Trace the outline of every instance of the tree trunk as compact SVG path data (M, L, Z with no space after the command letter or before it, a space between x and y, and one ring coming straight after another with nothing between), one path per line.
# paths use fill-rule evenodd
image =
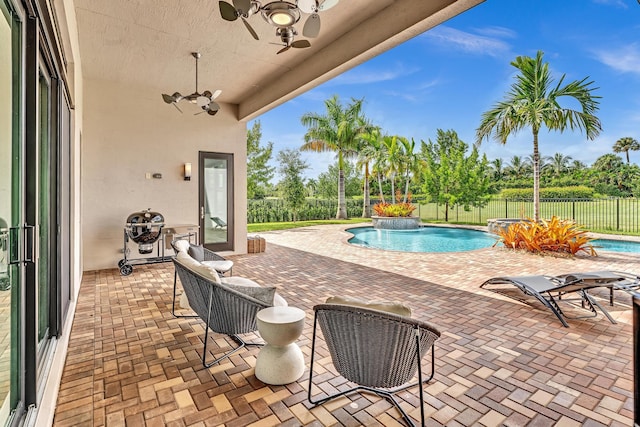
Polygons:
M382 183L382 178L380 173L377 173L377 178L379 190L380 200L383 203L385 203L384 192L383 194Z
M540 205L540 174L539 161L538 138L538 130L534 128L533 133L533 162L534 182L533 195L534 221L537 222L540 220L540 215L539 211Z
M390 203L395 203L395 185L394 187L395 181L395 174L392 173L391 176L391 198L392 202Z
M370 198L369 179L369 167L368 163L365 163L364 183L363 186L363 209L362 218L370 218L371 216Z
M406 177L405 188L404 199L404 203L407 203L408 199L408 197L410 178L409 173L407 173Z
M626 155L627 164L630 164L629 151L630 150L627 150L625 151Z
M449 204L448 202L445 202L445 222L448 222Z
M345 197L344 178L344 171L339 162L339 170L338 193L338 206L337 210L336 219L348 219L347 213Z

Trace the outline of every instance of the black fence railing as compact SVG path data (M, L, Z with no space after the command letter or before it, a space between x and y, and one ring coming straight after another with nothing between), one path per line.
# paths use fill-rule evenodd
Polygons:
M613 199L540 199L540 217L549 218L555 215L564 219L570 219L590 230L608 233L615 232L621 232L631 234L640 234L640 200L635 198ZM483 207L474 207L469 210L465 210L460 205L449 209L448 222L466 223L486 225L488 219L495 218L533 218L533 202L529 200L493 200ZM420 203L415 213L426 221L445 221L445 206L434 203Z

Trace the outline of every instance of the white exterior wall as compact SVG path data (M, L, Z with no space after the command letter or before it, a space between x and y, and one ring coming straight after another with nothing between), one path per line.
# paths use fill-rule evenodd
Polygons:
M203 151L234 153L235 253L246 253L246 124L236 120L236 111L232 105L222 104L219 112L215 117L206 114L192 115L198 108L185 102L178 104L184 113L163 102L160 90L128 86L112 82L85 79L82 142L82 227L83 271L114 268L122 257L124 225L129 214L144 209L149 208L164 215L166 224L198 224L199 215L198 188L198 152ZM192 181L183 181L183 166L186 161L192 164ZM146 179L146 173L162 173L162 179ZM136 246L132 244L130 258L140 258ZM180 88L166 88L170 92Z

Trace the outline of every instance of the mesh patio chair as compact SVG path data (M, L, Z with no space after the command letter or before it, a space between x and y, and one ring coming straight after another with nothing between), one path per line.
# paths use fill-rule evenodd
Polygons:
M583 281L569 275L565 277L559 277L540 275L535 276L525 276L497 277L489 279L480 285L480 289L490 285L511 285L515 286L527 295L533 296L546 307L553 312L565 328L569 326L565 319L579 319L598 316L597 309L599 309L611 323L616 324L616 322L602 305L588 293L589 289L612 286L611 285L596 281ZM570 317L563 311L558 303L560 300L571 301L576 299L580 301L583 307L592 312L588 315L575 316ZM576 298L564 298L564 296L574 292L580 297Z
M376 310L337 304L321 304L314 307L315 316L314 321L309 380L308 397L309 402L315 405L320 405L332 399L355 392L370 392L385 398L397 408L408 425L413 426L413 422L394 398L394 394L415 386L419 386L421 422L424 426L424 393L422 385L433 378L435 366L434 343L440 336L438 329L431 324L411 318ZM315 400L312 399L312 390L318 324L322 332L334 365L338 373L357 386L347 390ZM421 361L428 349L431 349L431 372L428 378L423 379ZM412 380L417 372L417 380Z
M176 271L184 288L190 307L205 323L205 333L202 357L202 363L207 368L227 358L245 346L261 346L265 343L245 342L239 335L257 331L256 315L259 310L272 306L250 296L216 283L193 271L186 267L178 259L173 259ZM239 345L235 348L210 362L206 362L207 343L210 330L214 332L227 335Z
M555 277L568 282L580 282L590 284L595 284L602 287L608 287L610 290L610 305L614 306L614 290L623 290L632 293L636 291L640 288L640 276L631 273L616 271L595 271L593 272L583 272L564 274Z

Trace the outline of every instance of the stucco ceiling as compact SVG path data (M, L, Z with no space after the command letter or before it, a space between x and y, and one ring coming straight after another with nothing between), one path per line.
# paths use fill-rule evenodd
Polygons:
M276 55L281 46L270 44L280 42L273 28L259 16L250 16L249 21L261 39L255 41L240 21L229 22L221 18L217 0L74 0L84 78L114 81L133 85L157 88L159 94L177 91L187 95L195 90L195 62L190 52L199 51L202 55L199 68L199 90L223 90L218 101L238 105L238 119L247 120L412 37L485 0L342 0L334 7L321 13L322 27L318 38L310 39L312 46L306 49L295 49ZM297 27L302 34L304 15ZM305 39L301 34L295 39Z

